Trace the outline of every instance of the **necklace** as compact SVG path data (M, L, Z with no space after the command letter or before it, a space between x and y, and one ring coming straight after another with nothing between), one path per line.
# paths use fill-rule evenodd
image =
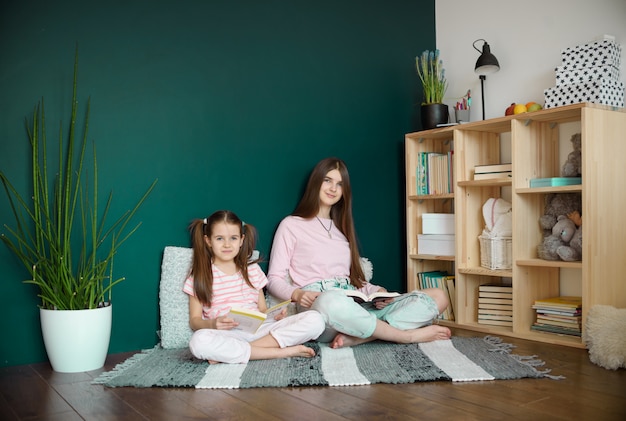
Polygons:
M329 238L332 238L331 233L331 231L333 223L332 219L330 220L330 224L328 228L326 228L322 221L321 221L319 217L315 216L318 221L322 226L327 233Z

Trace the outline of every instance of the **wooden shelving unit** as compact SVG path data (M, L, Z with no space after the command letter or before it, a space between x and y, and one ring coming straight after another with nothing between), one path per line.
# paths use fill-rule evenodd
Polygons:
M626 177L626 138L626 110L585 103L407 134L405 139L406 165L407 290L417 288L417 272L443 270L456 274L456 321L448 323L477 331L576 347L585 347L580 337L531 331L530 327L535 320L535 312L531 307L536 299L560 295L562 282L569 282L561 277L561 269L580 271L581 285L577 285L583 296L583 331L587 312L593 305L603 304L626 308L626 284L623 280L626 269L626 225L623 221L623 211L626 207L626 195L621 191L620 184ZM583 199L583 260L579 262L546 261L537 258L536 250L542 236L538 220L544 209L544 200L548 193L580 192ZM513 209L513 266L511 270L491 270L481 267L478 237L484 228L482 207L487 199L501 197L505 189L510 192ZM580 123L583 165L582 186L529 188L529 179L560 176L562 163L559 158L559 128L566 123ZM416 196L416 155L423 151L444 153L454 150L454 194ZM513 327L503 327L477 324L477 301L479 284L510 282L513 287ZM421 214L438 212L455 214L455 256L417 255L418 236L421 232ZM474 167L478 165L499 164L502 145L510 149L513 172L513 180L472 180Z

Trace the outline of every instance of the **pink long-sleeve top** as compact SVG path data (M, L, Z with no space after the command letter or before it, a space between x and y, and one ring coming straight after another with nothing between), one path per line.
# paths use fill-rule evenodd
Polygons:
M276 231L270 256L268 275L268 289L271 294L281 299L286 300L290 299L294 290L324 279L341 278L348 278L350 274L350 251L347 239L329 219L306 219L295 216L288 216L281 221ZM381 289L377 285L366 283L360 290L368 294ZM330 236L327 230L330 225Z

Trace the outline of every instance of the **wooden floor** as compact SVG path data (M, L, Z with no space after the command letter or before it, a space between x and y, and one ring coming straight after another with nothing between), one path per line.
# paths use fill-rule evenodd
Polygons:
M100 373L129 357L132 353L110 355L104 368L93 372L73 374L54 373L47 363L0 368L0 420L182 420L186 419L245 420L363 420L392 419L448 420L626 420L626 370L611 371L592 364L586 350L537 343L509 338L502 339L517 346L513 352L520 355L537 355L555 375L565 375L565 380L531 379L463 383L435 382L395 385L380 384L367 386L339 387L269 388L238 390L226 390L108 388L90 383ZM460 336L475 336L481 334L455 329L454 334Z

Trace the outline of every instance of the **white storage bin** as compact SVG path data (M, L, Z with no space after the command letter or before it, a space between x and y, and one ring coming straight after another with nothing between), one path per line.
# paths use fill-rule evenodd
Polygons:
M424 235L418 235L418 254L423 254L445 256L455 256L455 235L444 235L428 234Z
M455 234L454 214L438 213L426 213L422 215L422 233L426 234L451 235Z
M504 237L490 238L482 236L482 235L478 237L480 245L481 266L488 269L494 270L499 269L503 269L507 270L512 268L512 237Z

